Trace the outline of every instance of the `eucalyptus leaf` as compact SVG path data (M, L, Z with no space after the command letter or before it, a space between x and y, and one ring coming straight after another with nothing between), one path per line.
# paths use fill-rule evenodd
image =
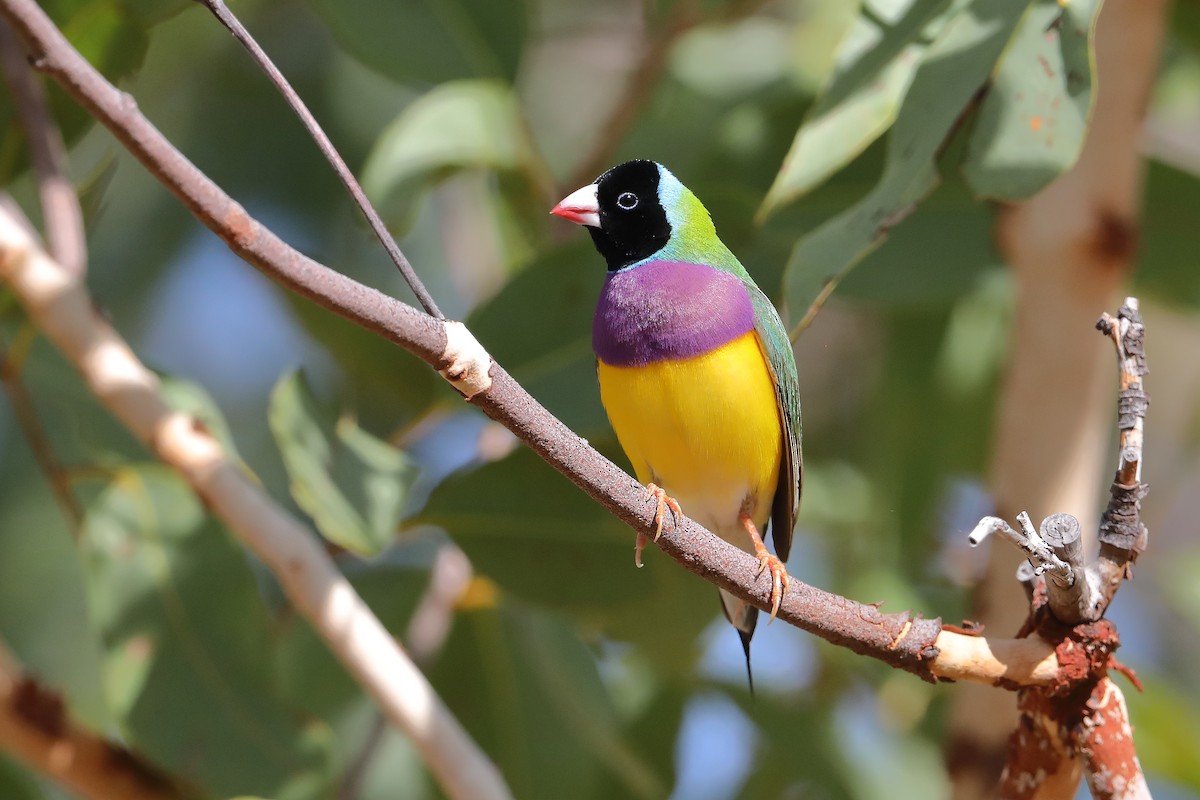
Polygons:
M1027 11L999 65L975 124L962 174L978 197L1015 202L1032 196L1075 163L1083 144L1094 96L1094 30L1102 0L1074 0L1063 5L1055 0L1040 0Z
M1196 227L1194 210L1200 203L1200 177L1155 161L1149 161L1144 198L1143 230L1139 239L1144 243L1132 278L1137 295L1153 295L1155 299L1177 307L1200 308L1200 270L1196 270Z
M392 217L404 223L410 218L420 189L454 171L466 169L483 169L522 177L525 183L509 188L519 190L526 199L545 183L545 177L516 96L506 84L493 80L460 80L439 85L407 106L379 137L364 167L362 181L367 194Z
M830 80L806 116L772 186L762 204L759 215L763 217L813 188L861 153L893 125L914 76L935 36L963 6L962 0L870 0L865 2L839 47Z
M272 391L268 420L288 473L293 500L311 516L324 537L338 545L363 556L375 554L391 541L403 511L409 488L416 476L416 470L404 453L366 432L349 419L331 420L320 411L301 373L295 372L283 376Z
M785 302L790 312L799 316L812 304L828 280L838 280L885 239L889 230L911 212L915 205L939 183L936 159L955 130L979 89L984 86L1018 24L1029 0L974 0L944 27L926 52L889 137L885 167L878 183L861 201L832 218L799 241L784 274Z
M45 800L45 796L31 775L23 769L15 762L0 754L0 796L8 800Z
M407 83L436 83L460 78L487 77L510 80L515 77L527 30L529 13L524 2L496 2L492 0L439 0L435 2L393 2L389 0L313 0L314 5L334 35L346 50L367 65L396 81Z
M421 360L381 337L303 298L288 293L289 305L307 333L328 350L346 376L346 382L357 399L361 414L371 414L371 419L395 425L407 423L427 412L440 398L458 397L443 380Z
M128 742L166 771L221 797L246 792L276 797L298 781L329 785L330 746L318 726L300 724L293 710L281 704L273 686L268 617L244 553L210 517L180 478L167 468L153 465L122 468L88 509L81 541L90 612L102 638L105 686L110 708Z
M600 775L617 772L625 797L662 797L666 789L620 731L612 703L598 673L595 660L572 627L553 615L503 599L497 606L463 612L430 679L471 734L497 762L515 796L523 798L592 798Z
M445 529L470 558L477 569L513 595L546 607L566 609L590 627L598 628L611 637L639 644L664 668L685 669L696 659L695 637L720 611L713 588L649 548L644 556L645 568L638 571L632 562L635 533L526 449L519 449L506 458L451 477L439 485L414 523L432 523Z

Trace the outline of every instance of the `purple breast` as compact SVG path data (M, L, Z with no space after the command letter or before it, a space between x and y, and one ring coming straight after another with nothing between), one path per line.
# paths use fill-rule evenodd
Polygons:
M610 274L600 295L593 323L593 350L602 361L614 366L638 366L665 360L679 360L704 354L754 329L753 307L747 289L735 275L700 264L666 261L653 261L633 268Z

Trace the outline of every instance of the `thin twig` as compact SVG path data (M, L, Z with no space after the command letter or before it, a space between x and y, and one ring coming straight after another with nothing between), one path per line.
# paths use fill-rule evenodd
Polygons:
M387 729L387 721L383 714L375 713L366 737L358 752L342 773L335 795L336 800L357 800L364 780L369 769L384 740Z
M1042 575L1049 572L1056 575L1069 582L1074 583L1074 575L1071 566L1060 559L1033 527L1026 511L1017 516L1022 528L1021 533L1014 529L1005 520L992 516L984 517L968 536L969 543L973 546L980 544L993 533L1000 534L1007 541L1025 553L1033 566L1035 575Z
M832 294L840 283L840 276L832 276L826 280L820 291L809 306L804 315L790 331L788 336L794 344L804 332L809 328Z
M65 517L72 535L77 537L83 518L82 508L73 493L68 473L59 463L52 446L38 417L35 404L21 378L23 356L14 349L10 349L4 341L0 339L0 380L9 399L13 414L28 444L38 466L48 482L57 502Z
M290 84L247 30L222 0L200 0L248 51L258 66L265 72L303 124L352 197L381 244L426 312L437 319L445 318L409 261L400 249L357 180L315 118Z
M25 133L37 186L47 249L55 259L75 275L86 271L87 251L83 215L76 191L66 171L67 155L61 133L52 118L43 92L24 56L24 49L8 24L0 21L0 66L13 98L18 120Z
M1099 535L1100 551L1097 566L1104 607L1108 605L1124 580L1131 576L1132 565L1148 544L1148 532L1140 517L1140 503L1148 488L1141 480L1145 420L1149 404L1149 396L1144 387L1144 378L1148 371L1144 349L1144 327L1136 298L1128 297L1114 318L1104 313L1096 328L1112 339L1116 351L1119 377L1118 411L1119 445L1118 466L1110 488L1110 500L1102 516Z
M257 222L184 157L137 110L131 99L116 90L70 46L33 0L0 0L0 10L39 54L39 66L57 79L210 229L219 234L232 250L273 280L408 350L460 386L472 404L516 434L527 446L615 516L637 530L648 530L653 514L645 502L645 489L565 426L534 399L497 363L486 369L486 352L474 360L475 370L461 370L469 332L459 323L443 323L331 270L299 253ZM989 640L942 630L937 619L922 619L907 612L884 614L877 609L793 580L779 610L779 618L830 641L934 681L938 676L1012 686L1055 680L1055 659L1044 643L1028 640ZM664 531L658 545L663 552L700 577L764 609L770 609L770 583L759 580L758 560L727 544L690 519L682 516L675 527Z

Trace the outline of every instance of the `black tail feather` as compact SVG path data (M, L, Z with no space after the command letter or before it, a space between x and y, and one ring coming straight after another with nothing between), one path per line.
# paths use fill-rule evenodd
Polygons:
M749 689L752 699L755 695L750 655L750 645L753 634L753 622L749 632L738 629L738 633L742 643L745 655L746 667ZM758 609L754 609L753 617L756 617Z
M758 622L758 609L751 605L746 611L745 617L742 621L742 626L737 628L738 638L742 639L742 648L746 655L746 681L750 686L750 697L754 697L754 670L750 670L750 639L754 638L754 629Z
M754 689L750 658L750 643L754 634L760 609L737 601L736 620L725 603L725 599L719 595L720 604L723 612L730 624L734 626L738 633L743 646L746 661L747 675L750 693L754 696Z

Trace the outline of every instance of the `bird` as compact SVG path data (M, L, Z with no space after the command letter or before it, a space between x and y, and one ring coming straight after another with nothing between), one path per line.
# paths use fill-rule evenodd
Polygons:
M550 213L585 227L608 268L593 318L592 335L601 399L620 444L655 507L653 537L659 539L668 508L674 519L686 513L723 539L754 555L771 582L771 620L775 618L789 583L786 566L802 491L801 417L797 371L788 333L775 307L717 235L712 218L700 200L665 167L652 160L632 160L614 167L560 201ZM750 645L759 609L721 589L721 607L742 641L751 693ZM634 562L640 567L648 533L637 533ZM773 540L776 555L766 549L764 533Z

